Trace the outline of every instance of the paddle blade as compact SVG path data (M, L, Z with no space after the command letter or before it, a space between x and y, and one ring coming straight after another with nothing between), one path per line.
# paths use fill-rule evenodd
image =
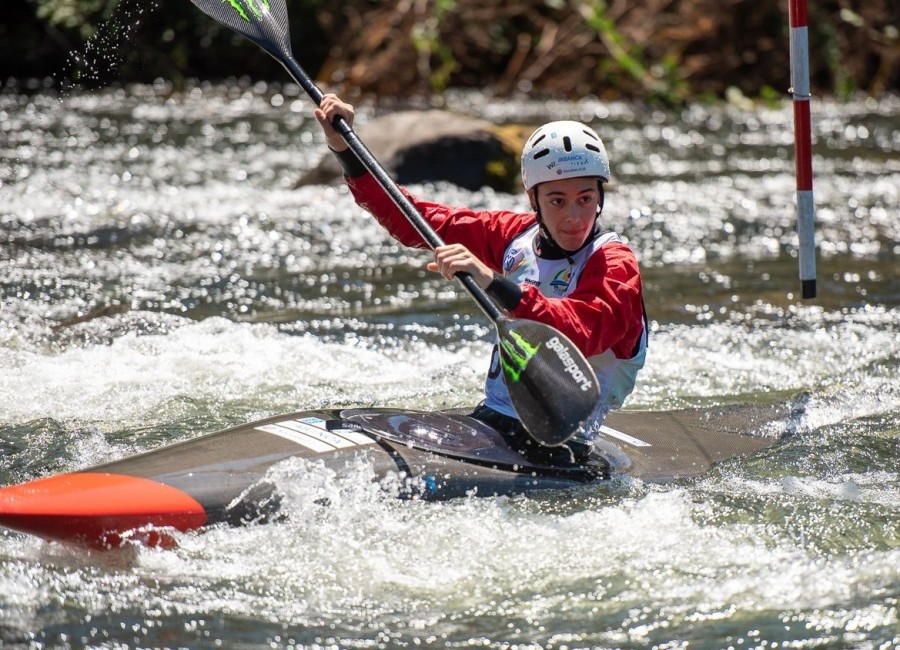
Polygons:
M557 446L564 443L584 428L599 403L600 391L597 378L587 361L571 341L555 328L531 320L499 318L496 322L500 343L500 358L505 382L518 415L523 425L536 441L545 446Z
M193 4L210 17L244 36L264 49L279 60L292 57L285 0L190 0Z

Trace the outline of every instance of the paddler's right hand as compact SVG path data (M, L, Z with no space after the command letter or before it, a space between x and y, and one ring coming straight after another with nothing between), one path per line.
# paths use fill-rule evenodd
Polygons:
M355 112L353 106L341 100L337 95L330 93L324 95L320 105L315 110L315 117L323 129L329 148L336 152L344 151L349 147L331 124L337 115L342 117L349 126L353 125Z

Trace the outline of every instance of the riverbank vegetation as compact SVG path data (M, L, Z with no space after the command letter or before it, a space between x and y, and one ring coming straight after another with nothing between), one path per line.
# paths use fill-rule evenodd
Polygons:
M573 98L587 96L676 102L723 97L733 88L750 97L785 96L790 84L788 0L511 0L489 2L484 0L287 0L296 59L326 86L380 96L430 95L452 87L483 88L501 96L523 93ZM32 0L8 5L0 32L0 80L11 86L32 78L31 86L77 84L91 87L166 78L176 83L189 78L218 79L244 75L256 80L281 80L285 75L276 62L199 12L188 0ZM900 91L900 9L894 0L824 0L809 3L810 74L814 93L842 98L861 92L874 96Z

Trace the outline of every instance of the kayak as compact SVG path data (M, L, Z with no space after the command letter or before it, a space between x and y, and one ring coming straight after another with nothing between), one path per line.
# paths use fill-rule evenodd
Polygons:
M102 550L133 544L173 548L178 534L217 524L242 525L267 522L278 516L281 496L268 470L290 458L343 473L363 462L370 463L376 481L394 477L401 497L440 501L468 495L485 496L525 494L539 490L562 489L623 475L654 483L701 474L719 461L760 451L775 444L796 415L789 404L688 409L662 412L628 411L610 413L588 459L578 463L563 454L551 463L531 461L514 449L500 433L460 410L430 412L390 409L336 409L303 411L260 420L75 472L52 476L0 489L0 526L66 544Z

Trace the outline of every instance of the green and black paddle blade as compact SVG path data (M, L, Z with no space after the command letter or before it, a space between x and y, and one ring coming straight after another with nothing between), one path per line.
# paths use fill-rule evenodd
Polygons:
M290 74L318 106L321 101L323 94L293 57L289 31L289 24L285 0L190 0L194 5L209 16L255 43L284 65Z
M191 0L194 5L211 17L257 44L277 59L292 56L286 8L284 0Z
M523 319L501 318L495 321L499 338L500 363L506 384L520 420L535 440L546 446L557 446L564 443L588 424L599 402L600 391L596 375L577 347L556 329L539 322Z
M532 321L507 319L494 302L469 274L458 274L457 278L488 317L495 323L499 339L504 376L514 406L524 427L538 443L548 446L560 445L584 429L598 404L601 393L596 377L583 355L565 335L550 326ZM285 0L190 0L204 13L254 42L278 60L318 107L324 94L292 56ZM445 244L442 240L344 120L338 118L333 125L356 156L432 249Z

